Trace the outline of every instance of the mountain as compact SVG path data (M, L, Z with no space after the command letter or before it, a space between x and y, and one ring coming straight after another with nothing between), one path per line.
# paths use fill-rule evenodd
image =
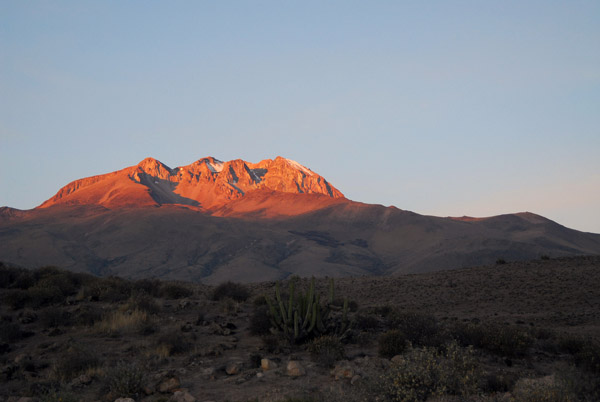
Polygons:
M110 209L127 207L158 206L169 204L187 205L201 211L208 212L219 208L250 193L270 191L297 194L322 194L330 198L343 198L343 194L327 182L323 177L294 161L279 156L275 160L267 159L255 164L240 159L224 162L208 156L189 165L172 169L154 158L146 158L137 165L111 173L77 180L60 189L55 196L41 204L38 208L46 208L57 205L100 205Z
M0 261L31 267L52 264L76 271L136 278L155 277L216 283L228 280L250 282L281 279L290 275L319 276L396 275L492 264L498 259L516 260L600 253L600 235L575 231L533 213L510 214L487 218L445 218L421 215L393 207L366 204L349 200L321 176L296 162L280 157L255 164L239 160L224 162L208 157L186 166L173 169L151 158L119 171L74 181L58 191L56 195L33 210L24 211L0 207Z

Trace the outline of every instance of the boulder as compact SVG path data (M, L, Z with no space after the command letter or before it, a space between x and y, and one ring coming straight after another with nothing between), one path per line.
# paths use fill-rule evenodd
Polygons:
M174 392L173 396L169 399L169 402L196 402L197 399L188 392L184 390L182 390Z
M261 367L263 371L273 370L274 369L278 368L278 364L274 361L266 358L262 358L264 359L261 359Z
M306 370L299 361L295 361L291 360L293 361L289 361L286 368L286 372L288 376L297 377L306 375Z
M175 390L180 387L180 380L175 376L171 376L173 377L166 377L158 383L157 387L156 388L158 392L163 393L173 392Z

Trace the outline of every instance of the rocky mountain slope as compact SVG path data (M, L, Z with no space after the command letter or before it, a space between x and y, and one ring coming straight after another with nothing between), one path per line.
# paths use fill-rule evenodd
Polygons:
M574 231L533 213L512 214L480 219L446 218L420 215L393 207L365 204L348 200L322 177L296 162L279 157L254 164L242 161L220 162L213 158L204 158L188 166L172 169L153 159L146 159L139 164L116 172L75 181L66 186L36 209L25 211L8 208L0 208L0 261L31 267L52 264L72 270L136 278L153 277L218 283L227 280L253 282L285 278L291 275L322 276L390 275L433 271L494 263L498 260L526 260L546 255L553 257L600 253L600 235Z
M239 199L254 191L273 191L297 194L322 194L332 198L343 198L343 194L328 183L323 177L294 161L280 157L264 160L258 163L249 163L240 159L224 162L211 157L205 157L189 165L172 169L156 159L146 158L138 164L112 173L77 180L60 189L56 195L42 204L38 208L46 208L56 205L99 205L112 209L126 207L155 206L170 204L188 205L204 212L221 207L231 201Z

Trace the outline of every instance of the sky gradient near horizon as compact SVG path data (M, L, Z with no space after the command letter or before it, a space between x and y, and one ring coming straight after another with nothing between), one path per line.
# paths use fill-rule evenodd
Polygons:
M600 1L410 1L237 1L219 2L197 1L1 1L0 6L0 205L26 209L39 205L71 180L125 168L151 156L174 168L210 155L222 160L241 159L254 162L279 155L298 161L326 178L351 200L388 205L434 216L486 216L525 211L537 213L573 229L600 233Z

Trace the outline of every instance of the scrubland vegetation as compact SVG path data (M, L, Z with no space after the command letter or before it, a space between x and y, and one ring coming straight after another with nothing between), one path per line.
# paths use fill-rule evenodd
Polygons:
M374 304L369 300L350 300L332 279L291 278L281 283L246 285L229 282L213 288L205 285L146 280L130 281L114 277L99 278L48 267L30 270L1 265L0 274L1 319L0 324L0 398L31 397L39 401L113 401L124 396L139 401L388 401L600 401L600 340L585 331L564 331L523 322L508 322L441 316L434 311L392 304Z

